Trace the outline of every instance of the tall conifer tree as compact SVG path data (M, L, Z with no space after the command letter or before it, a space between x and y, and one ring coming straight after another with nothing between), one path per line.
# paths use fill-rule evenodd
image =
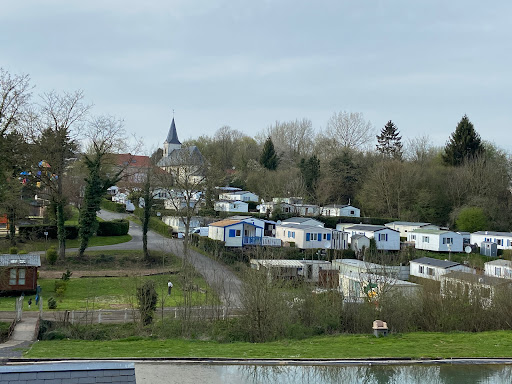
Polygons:
M377 145L377 151L386 156L389 157L401 159L402 155L402 148L401 137L397 128L395 124L390 120L388 122L382 130L380 135L377 135L378 144Z
M276 170L279 162L279 159L277 155L272 141L270 137L268 137L264 145L260 159L260 164L264 167L270 170Z
M467 115L464 115L451 136L445 147L445 152L443 155L444 162L449 165L458 166L462 164L464 160L474 158L481 154L484 150L480 136L475 130L473 125L468 119Z

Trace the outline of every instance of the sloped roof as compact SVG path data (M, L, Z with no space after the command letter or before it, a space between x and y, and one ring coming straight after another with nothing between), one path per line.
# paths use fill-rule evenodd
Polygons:
M15 255L9 254L2 254L0 257L0 267L19 266L24 265L22 266L27 266L40 267L41 265L40 255L34 254Z
M399 221L394 221L386 224L387 225L398 225L413 226L417 226L421 227L422 226L428 225L431 223L421 222L417 222Z
M399 232L391 228L385 226L375 225L359 224L354 225L349 227L345 227L345 230L357 230L364 231L375 232L386 229L389 230L397 232Z
M473 234L484 235L497 236L512 237L512 232L505 232L487 231L478 231L473 233Z
M231 225L242 222L240 221L242 220L235 220L225 219L227 220L223 220L209 224L209 226L221 227L225 227Z
M173 117L171 124L167 137L165 141L166 143L173 144L177 144L181 145L181 143L178 138L175 122L174 118Z
M150 157L146 156L133 155L129 153L124 154L117 154L113 155L115 159L115 164L119 166L125 166L127 165L131 167L148 167L152 165Z
M491 265L496 266L494 265L501 266L512 267L512 261L501 259L497 259L495 260L494 260L484 263L486 265Z
M460 265L460 263L455 262L451 261L443 260L427 257L424 257L410 261L412 262L439 267L445 269Z
M199 149L195 146L185 148L175 149L169 153L167 157L163 157L158 163L158 166L170 166L191 165L195 165L200 166L204 164L204 159Z
M423 229L419 228L412 231L409 233L419 233L426 234L439 235L447 233L457 233L449 230L441 230L427 229Z

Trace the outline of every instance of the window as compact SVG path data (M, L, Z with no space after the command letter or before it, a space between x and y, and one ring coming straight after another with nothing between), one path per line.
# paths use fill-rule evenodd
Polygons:
M25 285L25 278L26 270L22 268L19 269L13 268L10 271L9 281L9 285Z
M410 239L411 237L411 240L416 240L416 235L411 235Z
M499 276L497 277L501 276L501 268L499 267L495 267L495 276Z
M422 274L424 273L424 266L421 266L420 264L419 269L419 273Z
M327 234L327 238L325 239L330 240L331 240L331 234Z
M379 241L388 241L388 234L379 234Z
M443 238L443 244L453 244L453 238Z
M497 244L500 245L504 245L503 242L503 240L501 239L497 239Z
M311 238L313 241L317 241L318 239L318 235L317 233L313 233L311 234Z
M433 268L427 268L427 274L431 276L435 276L435 272Z
M351 210L350 213L352 215L356 214L355 213L355 211Z
M311 237L311 234L310 233L306 233L306 241L310 241Z
M295 232L292 232L292 238L295 238Z
M238 229L236 231L236 237L240 237L241 235L241 231L242 230Z
M422 239L423 242L425 243L429 243L429 237L427 236L423 236Z
M288 238L292 237L291 236L291 231L288 231Z

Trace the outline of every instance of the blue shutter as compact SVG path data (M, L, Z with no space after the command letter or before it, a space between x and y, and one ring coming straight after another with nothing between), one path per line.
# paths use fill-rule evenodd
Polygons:
M318 241L322 241L322 234L320 233L318 233Z
M331 234L327 234L327 240L331 240Z
M235 237L236 234L235 229L230 229L229 232L229 237Z
M306 233L306 241L310 241L310 233Z

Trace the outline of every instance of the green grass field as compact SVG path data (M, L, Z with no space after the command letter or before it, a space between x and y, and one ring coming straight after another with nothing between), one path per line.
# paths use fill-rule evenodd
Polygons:
M131 308L135 303L136 287L146 280L155 280L156 289L160 299L162 293L165 300L165 306L183 306L183 288L179 275L158 275L156 276L122 277L74 278L68 280L66 292L60 298L55 291L55 279L40 279L39 283L42 289L43 309L47 310L47 302L50 297L54 297L57 301L57 310L71 310L99 309L118 309ZM202 290L193 290L192 301L198 305L205 305L206 300L217 303L215 293L209 291L204 280L200 278L195 278L193 284ZM15 297L1 297L0 302L0 310L15 310ZM31 297L33 303L30 310L37 310L35 303L35 295L25 296L24 309L28 310L28 301ZM171 296L167 296L167 282L170 278L174 285Z
M371 335L346 335L308 338L303 340L289 340L257 344L242 342L230 343L177 339L158 340L152 339L126 339L114 341L81 341L71 340L49 341L38 341L24 356L30 358L104 358L127 357L215 357L238 358L328 358L332 359L351 358L389 357L434 358L465 357L510 357L512 353L512 331L495 331L478 333L415 333L391 335L384 338L376 338Z
M24 251L28 253L36 251L44 251L50 247L58 248L58 242L55 238L47 241L43 240L36 240L25 243L18 243L17 245L18 251ZM121 236L95 236L90 239L88 246L90 247L95 246L112 245L127 242L133 238L129 235L125 235ZM66 240L66 248L78 248L79 244L79 239ZM6 241L2 241L0 244L0 253L9 253L10 244Z

